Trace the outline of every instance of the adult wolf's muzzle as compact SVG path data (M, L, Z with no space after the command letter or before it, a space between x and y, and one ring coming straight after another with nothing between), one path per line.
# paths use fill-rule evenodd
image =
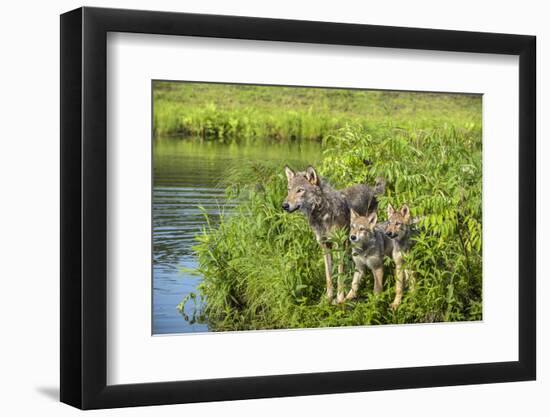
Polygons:
M286 212L291 213L299 209L299 205L297 205L293 207L287 202L283 202L282 207Z

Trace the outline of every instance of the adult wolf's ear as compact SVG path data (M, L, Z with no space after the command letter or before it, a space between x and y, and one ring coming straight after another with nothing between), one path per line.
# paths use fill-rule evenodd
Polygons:
M390 218L395 212L395 211L392 205L390 204L388 204L387 211L388 218Z
M372 212L372 213L368 215L367 219L368 223L371 228L375 226L377 222L377 214L376 212Z
M306 171L306 179L313 185L319 185L319 178L315 170L312 166L309 166Z
M285 166L285 173L287 177L287 180L290 181L296 175L294 171L287 166Z
M352 221L358 217L360 217L360 215L352 208L350 208L350 218Z
M374 188L374 194L377 195L383 195L385 192L386 182L384 178L382 177L378 177L377 179L376 177L376 182Z
M403 216L406 221L408 221L410 217L410 211L408 206L407 205L403 205L400 210L401 215Z

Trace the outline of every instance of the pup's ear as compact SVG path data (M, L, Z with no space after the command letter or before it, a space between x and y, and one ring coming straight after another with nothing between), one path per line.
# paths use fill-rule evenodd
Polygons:
M287 177L288 182L289 181L295 176L295 172L287 166L285 166L285 173Z
M407 205L403 205L400 210L401 215L404 217L405 221L408 221L410 218L410 211L408 206Z
M352 208L350 208L350 219L353 220L361 216Z
M368 223L371 228L372 228L376 225L377 221L377 214L378 213L374 212L370 214L369 214L367 218Z
M315 170L312 166L309 166L306 171L306 179L313 185L319 185L319 178Z
M390 204L388 204L387 211L388 218L390 218L395 212L395 211L392 205Z

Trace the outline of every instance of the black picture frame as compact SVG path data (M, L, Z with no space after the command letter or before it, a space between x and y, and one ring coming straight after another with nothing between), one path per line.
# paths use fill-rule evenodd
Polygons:
M532 380L536 378L536 144L535 138L536 78L536 38L532 36L273 19L96 8L84 7L61 15L61 310L61 401L79 408L87 409L291 396ZM107 312L107 179L106 42L108 32L120 32L328 44L515 55L519 56L519 333L519 361L505 362L265 376L107 386Z

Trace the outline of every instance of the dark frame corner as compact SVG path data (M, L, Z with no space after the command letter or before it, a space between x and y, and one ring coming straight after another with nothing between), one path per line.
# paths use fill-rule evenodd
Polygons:
M61 15L61 282L61 401L79 408L86 409L335 393L533 380L536 376L536 238L532 231L536 229L536 38L532 36L300 21L257 18L94 8L81 8ZM519 243L519 361L510 362L337 372L317 374L303 374L107 386L106 381L106 235L106 188L107 184L106 161L106 38L109 31L295 42L518 55L519 59L519 210L520 216Z

